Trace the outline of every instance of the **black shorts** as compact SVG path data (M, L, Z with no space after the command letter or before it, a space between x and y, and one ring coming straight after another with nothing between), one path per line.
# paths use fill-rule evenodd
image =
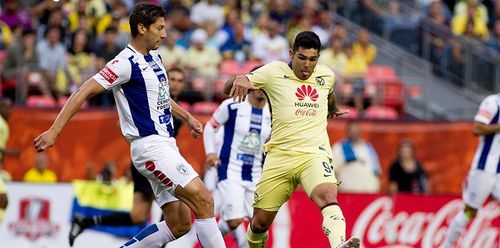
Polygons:
M131 167L131 172L133 181L134 183L134 193L139 192L143 194L148 197L154 197L154 193L149 182L147 178L146 178L137 170L133 164L131 164L130 169Z

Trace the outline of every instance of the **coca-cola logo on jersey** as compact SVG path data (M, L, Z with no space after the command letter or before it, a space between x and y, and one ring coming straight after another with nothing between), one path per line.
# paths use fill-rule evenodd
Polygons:
M450 223L458 211L462 211L463 205L462 201L458 199L450 201L443 205L436 211L417 211L410 213L403 211L394 211L394 201L389 197L380 197L373 201L363 209L354 223L352 231L352 236L356 236L361 238L363 242L362 247L396 247L400 248L411 247L416 247L429 248L440 247L444 242L447 230ZM500 216L500 209L498 203L492 201L486 204L478 213L476 217L468 226L458 241L458 247L499 247L499 241L500 237L499 230L492 225L493 221Z

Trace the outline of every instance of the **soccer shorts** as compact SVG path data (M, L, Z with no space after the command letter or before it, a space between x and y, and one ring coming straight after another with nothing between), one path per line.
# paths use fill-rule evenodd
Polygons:
M255 183L248 181L236 181L227 179L222 181L217 184L217 192L219 196L219 212L223 220L230 220L248 217L251 217L253 212L252 205L254 199L255 187Z
M260 180L257 184L254 202L253 206L267 211L278 211L281 205L287 201L296 188L301 183L306 193L310 196L314 188L319 184L328 183L336 186L337 182L331 161L327 154L321 153L311 153L311 154L288 151L270 151L267 155L264 163L263 170Z
M131 155L133 163L137 170L145 177L149 180L157 201L160 207L169 202L177 201L178 200L175 196L175 189L178 185L184 187L195 178L199 175L191 166L180 154L174 138L169 138L157 135L151 135L146 137L140 138L132 141L131 146Z
M484 203L490 194L492 194L496 201L500 201L500 174L497 174L474 169L470 170L467 178L464 184L463 195L462 197L464 202L469 206L475 209L479 209Z

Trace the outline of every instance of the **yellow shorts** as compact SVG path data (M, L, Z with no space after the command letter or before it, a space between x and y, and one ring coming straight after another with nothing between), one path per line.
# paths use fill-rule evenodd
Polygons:
M298 184L302 184L305 191L309 196L317 185L324 183L338 184L333 170L332 161L327 155L322 153L310 154L293 152L279 151L272 151L267 154L264 164L262 175L256 187L255 197L253 206L267 211L278 211L282 204L286 202L294 191Z

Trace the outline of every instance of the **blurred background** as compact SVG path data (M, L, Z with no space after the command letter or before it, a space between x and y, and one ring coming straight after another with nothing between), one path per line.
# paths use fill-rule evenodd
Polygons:
M337 80L335 88L340 108L351 110L347 116L329 120L328 133L336 158L337 176L347 183L341 188L348 202L363 196L352 219L362 212L364 207L380 199L402 204L409 215L413 212L438 213L443 206L458 199L478 142L472 131L473 118L485 96L500 93L500 0L337 0L152 0L167 10L167 36L159 49L166 68L181 67L187 74L186 85L176 100L204 123L227 96L222 92L224 83L232 76L247 73L254 67L273 60L289 61L288 51L297 33L308 29L317 33L323 43L319 62L328 66L336 73ZM110 193L106 197L124 189L131 183L129 147L119 130L112 92L96 96L89 100L61 134L55 146L42 154L36 154L31 142L38 134L48 128L71 93L115 56L128 44L130 36L128 16L137 0L0 0L0 148L1 154L0 177L7 182L7 190L19 187L19 192L30 193L22 187L40 186L41 180L65 187L82 181L102 183ZM176 140L182 154L201 174L204 160L202 139L193 140L183 125ZM364 242L365 247L378 247L389 244L403 244L409 247L436 247L442 239L434 237L425 244L424 234L412 240L398 239L396 228L394 232L386 231L383 238ZM344 157L340 144L345 138L365 144L371 155L356 162ZM402 175L397 166L404 159L418 164L417 181L401 182ZM497 204L488 223L492 228L492 247L498 247L500 221ZM72 212L72 198L80 196L69 188L68 217ZM326 244L318 227L318 248ZM423 202L423 208L414 209L408 202ZM42 172L43 178L33 177L33 170ZM58 233L66 238L65 227L60 226ZM121 211L131 204L131 193L129 202L119 207ZM297 217L291 207L292 226ZM5 218L2 228L12 227ZM29 248L41 240L32 238ZM49 242L38 247L56 247ZM17 206L12 218L19 218ZM349 231L362 230L353 227L348 225ZM11 209L18 203L10 200ZM468 242L464 247L477 247ZM302 203L300 191L296 197ZM441 226L446 227L446 217Z

